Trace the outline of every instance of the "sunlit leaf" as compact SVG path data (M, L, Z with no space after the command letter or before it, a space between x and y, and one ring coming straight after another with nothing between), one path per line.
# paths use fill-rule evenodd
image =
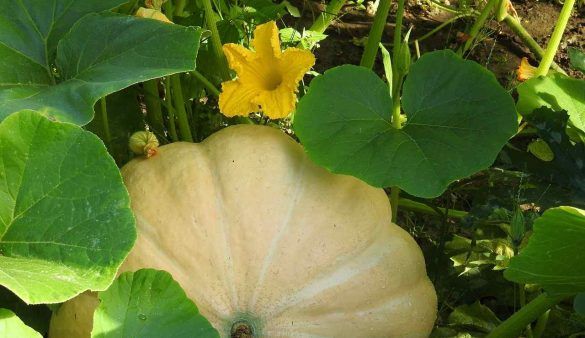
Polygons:
M0 308L0 337L4 337L33 338L42 338L42 335L31 328L25 325L12 311L5 309Z
M99 294L100 304L94 315L94 325L91 337L97 338L132 337L195 337L204 338L219 337L218 333L204 317L200 315L196 306L186 295L180 286L167 272L148 269L143 269L133 273L129 272L121 274L108 290Z
M42 1L38 0L20 1L1 0L0 5L0 72L0 120L17 111L25 109L34 110L63 121L85 124L92 120L94 103L101 97L142 81L195 68L195 61L199 44L200 29L168 24L156 21L109 13L96 14L91 12L110 8L121 1L102 1L94 0L82 1L64 0Z
M533 228L534 233L530 238L527 246L519 254L511 260L509 268L505 272L504 276L513 282L536 284L543 286L546 291L552 294L585 292L585 256L582 251L585 246L585 210L564 206L547 210L542 216L535 221Z
M519 85L517 89L519 97L517 104L518 111L524 115L529 115L535 110L542 107L550 108L555 111L566 111L569 116L569 125L577 130L572 131L574 135L585 139L585 80L574 79L558 73L554 73L548 76L533 78Z
M120 173L101 141L94 135L72 124L53 122L35 112L21 112L10 115L0 125L0 283L28 303L54 303L64 301L87 289L96 290L106 289L114 279L117 269L132 247L136 234L127 191L123 185Z

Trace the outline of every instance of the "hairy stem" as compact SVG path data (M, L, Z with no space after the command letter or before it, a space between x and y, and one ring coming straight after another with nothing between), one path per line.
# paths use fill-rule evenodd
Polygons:
M445 11L455 14L459 14L461 12L455 8L454 8L451 6L443 4L436 0L430 0L431 4Z
M519 293L519 298L520 308L523 308L526 304L526 296L525 285L523 284L517 284ZM530 323L529 322L525 329L526 337L529 338L533 338L532 332L532 328ZM516 247L515 252L515 257L518 253L518 250Z
M222 44L217 26L217 21L212 5L211 0L202 0L203 5L205 13L205 18L207 26L211 33L211 42L213 50L220 68L220 73L223 79L224 80L228 80L231 78L228 70L227 61L222 48Z
M218 97L220 93L219 89L215 87L212 83L199 72L196 70L190 72L191 75L195 78L202 83L209 93L217 97Z
M176 16L180 16L183 14L185 6L186 6L187 2L187 0L176 0L175 2L174 15Z
M395 28L394 32L393 41L393 56L394 64L397 64L399 57L399 52L401 47L402 35L402 25L404 13L404 8L405 0L398 0L398 6L396 16ZM395 93L400 93L400 88L395 82L393 88L395 89ZM401 78L404 74L399 74L395 69L394 74Z
M402 24L404 13L404 4L405 0L398 0L398 4L393 41L393 74L392 97L393 101L392 112L392 126L397 129L401 129L400 115L401 115L400 97L402 82L404 75L397 65L400 61L400 53L402 37ZM392 220L396 222L397 218L398 208L400 200L400 188L394 185L391 189Z
M323 12L319 15L315 21L311 26L309 30L314 32L323 33L328 27L338 14L341 9L347 0L331 0Z
M426 39L435 34L446 26L453 23L453 22L465 17L470 17L475 15L469 13L467 14L461 14L457 15L442 23L429 32L413 41L409 42L412 44L416 41L420 42Z
M506 15L503 20L503 21L522 41L529 49L538 59L542 59L544 53L544 49L536 42L525 28L521 24L517 19L510 15ZM564 70L557 64L553 62L552 65L553 69L564 74L566 74Z
M169 133L173 142L179 141L176 129L175 119L175 110L172 104L171 105L173 93L171 91L171 83L170 78L168 75L165 79L165 86L166 90L164 104L167 109L169 118Z
M543 76L547 74L551 66L557 51L566 27L571 15L571 13L575 3L575 0L565 0L557 21L552 35L547 46L547 48L541 61L536 73L536 76Z
M567 297L566 295L562 296L550 296L545 293L543 293L522 308L502 323L486 336L486 338L514 338L519 336L519 335L526 326L562 300Z
M538 319L534 328L533 333L533 337L536 338L541 338L547 325L550 312L550 310L549 310L545 312L538 318Z
M144 93L144 102L146 106L147 113L147 117L150 125L155 132L156 133L161 135L164 134L164 123L161 105L160 98L158 90L158 79L153 79L143 83Z
M468 215L468 212L459 210L455 210L447 209L439 207L435 208L422 203L405 198L400 198L398 205L403 209L419 213L436 216L446 216L450 218L462 219Z
M185 107L185 102L184 98L180 79L179 74L175 74L170 76L170 80L172 91L173 105L177 114L177 119L182 140L186 141L193 142L193 139L187 114Z
M111 134L109 126L108 118L107 109L106 97L105 96L100 99L100 108L104 137L105 137L104 142L109 149L111 142Z
M499 0L488 0L488 1L480 13L479 17L476 20L472 26L469 33L469 38L464 45L462 49L460 49L461 54L465 53L470 49L478 35L481 29L485 24L494 7L495 7Z
M390 0L380 0L380 2L376 12L373 24L370 30L364 52L360 62L360 66L366 67L371 69L373 67L378 50L382 35L383 31L385 27L391 4ZM396 29L399 29L398 23L397 21Z

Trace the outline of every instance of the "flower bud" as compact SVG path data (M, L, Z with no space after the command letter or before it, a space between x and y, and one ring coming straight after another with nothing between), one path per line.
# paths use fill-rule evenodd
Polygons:
M159 144L159 142L153 132L147 131L138 131L133 134L130 138L129 142L129 146L130 150L136 154L144 155L148 158L156 155Z

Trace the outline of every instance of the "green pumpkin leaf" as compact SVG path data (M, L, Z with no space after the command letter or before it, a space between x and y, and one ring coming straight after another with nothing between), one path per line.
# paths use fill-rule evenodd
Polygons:
M99 294L100 304L94 315L92 337L96 338L149 337L219 337L218 333L211 325L199 312L196 306L186 295L182 288L167 272L150 269L143 269L135 272L128 272L121 274L108 290Z
M451 182L468 176L491 165L502 147L518 128L513 99L497 82L493 75L476 63L463 60L450 51L439 51L426 54L411 66L403 91L403 108L408 119L401 130L391 126L392 100L389 95L387 85L371 71L365 68L347 65L334 68L313 80L308 92L300 101L294 120L295 131L312 159L335 173L350 174L378 187L397 186L409 193L421 197L434 197L440 195Z
M533 234L530 238L527 246L519 254L511 260L509 268L504 273L505 278L518 283L529 284L539 284L548 292L552 294L576 293L585 291L585 256L582 251L585 246L585 210L564 206L547 210L543 215L534 222L533 229Z
M542 107L546 107L558 112L565 110L569 116L569 125L576 130L570 132L574 135L573 139L581 139L585 140L585 80L574 79L558 73L554 73L545 77L540 77L532 78L517 87L518 95L517 110L524 115L529 115L535 110Z
M489 333L498 326L501 322L493 312L486 306L478 302L468 305L462 305L457 307L448 317L448 321L451 326L457 326L475 330L484 333Z
M53 303L65 301L85 290L104 290L111 284L118 268L132 247L136 237L135 227L128 196L119 171L100 140L94 135L71 124L54 122L34 112L26 111L10 115L0 125L0 283L28 303Z
M7 337L30 338L42 338L42 335L26 325L23 321L10 310L0 308L0 337Z
M126 2L125 0L20 0L0 0L0 42L0 46L23 56L22 60L28 60L46 69L46 72L50 70L50 60L54 59L55 54L59 40L64 36L79 19L88 14L112 9Z
M44 10L43 6L35 7L38 1L29 0L25 3L18 1L8 1L15 7L8 11L4 6L0 15L0 97L0 121L18 110L34 110L61 120L83 125L93 118L93 106L99 98L145 80L194 69L201 31L199 28L179 26L148 19L144 19L110 13L89 14L80 19L80 10L84 15L97 8L108 8L121 1L106 1L107 6L89 5L102 1L70 1L60 0L46 1L59 9L70 4L74 10L61 10L64 19L53 19L53 11ZM61 21L69 23L67 30L61 31ZM57 25L55 32L44 26Z

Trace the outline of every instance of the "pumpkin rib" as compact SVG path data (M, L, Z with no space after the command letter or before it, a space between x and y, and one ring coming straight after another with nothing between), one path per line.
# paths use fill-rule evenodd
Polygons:
M175 260L177 259L168 252L157 245L157 236L153 236L153 240L145 239L152 244L154 244L149 247L156 251L156 254L165 261L163 265L171 267L172 270L177 270L182 269ZM146 220L139 214L135 213L136 221L142 224L141 230L150 229L155 228ZM214 315L220 320L227 320L230 318L229 314L220 312L221 311L215 311ZM208 302L207 299L199 299L198 302L198 306L203 308L208 307L214 306ZM151 238L146 236L145 236L145 238ZM184 288L183 284L180 286Z
M422 320L425 316L434 315L431 311L413 311L415 315L408 316L409 312L413 313L401 305L406 298L412 298L410 294L394 297L388 297L382 302L376 306L369 308L363 307L359 309L354 309L334 312L322 313L310 313L303 317L294 317L299 321L303 320L307 336L313 336L310 330L319 330L323 327L334 326L345 318L351 316L355 318L355 325L368 326L360 320L367 321L372 312L384 312L388 315L389 309L395 308L393 316L386 315L379 318L380 321L386 321L391 323L392 327L388 330L388 334L375 336L410 337L426 337L432 329L434 323ZM419 292L425 295L431 292L434 296L434 290L428 280L421 280L415 285L411 289L410 293ZM268 336L273 337L279 337L278 332L282 332L282 327L274 327L265 329L264 333ZM407 328L401 331L397 326L402 326ZM297 331L295 331L295 338L299 336Z
M203 146L208 161L205 161L209 167L214 184L215 187L219 187L215 191L215 205L220 219L219 223L221 224L222 231L224 236L226 255L228 257L227 261L229 262L229 275L226 279L225 287L231 291L231 297L229 297L233 309L238 308L238 299L237 292L235 288L235 270L234 268L230 243L229 231L227 228L225 220L223 216L224 215L222 206L224 205L223 191L222 190L224 186L220 182L217 175L213 174L213 170L211 166L213 160L213 167L217 167L216 159L212 156L208 147Z
M297 306L304 301L313 299L321 294L332 290L326 287L322 287L310 293L300 296L310 290L316 285L323 284L331 286L335 286L344 285L343 279L344 275L341 271L351 272L351 276L345 276L345 281L351 282L351 279L367 273L381 261L386 260L395 252L389 248L384 248L389 244L380 239L383 232L387 231L387 223L379 228L381 234L374 234L371 238L373 239L371 243L363 248L359 253L355 252L348 255L349 259L337 265L335 270L329 270L325 272L304 288L296 291L288 297L278 309L268 311L273 317L277 317L291 308ZM392 297L406 285L412 285L427 280L426 275L419 275L413 280L405 280L400 284L392 285L385 290L387 297ZM411 262L414 265L424 264L424 258L418 257ZM367 258L371 257L373 251L382 253L374 257L378 260L367 262ZM308 304L295 309L298 311L302 311L313 304ZM404 230L400 229L400 232L406 233ZM382 301L382 299L378 299L375 301ZM328 285L325 281L329 281ZM372 306L372 303L367 304Z
M303 175L307 167L307 162L304 157L302 162L299 166L297 177L298 177L298 181L296 185L293 199L293 203L291 203L289 209L281 227L279 229L276 236L272 240L269 251L265 257L262 265L256 286L250 300L249 305L250 308L254 308L257 300L259 290L263 287L268 269L268 268L273 262L274 255L278 245L282 239L286 230L291 223L291 220L293 216L293 212L298 205L300 195L304 190L304 177Z
M339 283L339 279L335 280L335 278L340 278L340 270L346 271L348 270L353 273L348 279L365 271L370 269L372 267L365 264L356 264L356 262L363 258L363 257L376 241L377 236L371 236L367 244L360 248L360 250L345 254L345 259L333 266L333 270L326 269L316 278L312 283L299 290L295 290L292 295L288 296L286 302L274 310L266 310L273 316L278 316L290 308L308 299L312 299L316 295L327 290L330 288L321 288L307 294L309 295L299 296L306 293L313 286L324 283L324 281L330 281L331 284L335 281ZM359 269L354 269L355 265L359 265ZM378 229L382 231L381 225ZM381 256L376 258L382 259ZM378 264L378 261L373 262Z
M141 216L137 219L138 237L135 246L123 266L124 271L145 268L168 270L198 307L200 311L225 338L230 337L233 323L247 322L255 327L255 337L298 337L424 337L430 333L436 316L436 295L425 270L424 258L418 245L407 232L391 222L391 207L385 192L350 176L333 174L311 162L300 145L279 130L266 126L239 125L225 128L200 144L178 143L161 146L157 155L147 160L133 160L121 170L131 198L133 210Z

